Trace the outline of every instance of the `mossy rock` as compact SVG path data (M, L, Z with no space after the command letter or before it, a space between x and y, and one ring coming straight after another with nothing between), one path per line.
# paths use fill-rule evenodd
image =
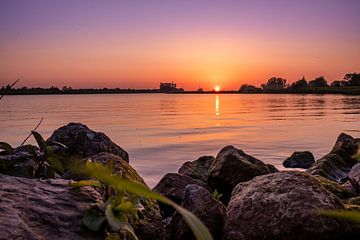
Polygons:
M360 196L356 197L354 197L347 199L346 203L348 204L355 205L359 205L360 207Z
M324 177L320 176L315 176L315 177L325 189L332 193L338 197L342 199L347 199L354 196L352 192L348 189L341 185L336 182L330 180Z
M347 164L339 155L335 154L328 154L323 157L315 162L307 171L309 173L313 175L318 175L334 181L339 182L343 179L347 177L347 175L351 169L352 165Z

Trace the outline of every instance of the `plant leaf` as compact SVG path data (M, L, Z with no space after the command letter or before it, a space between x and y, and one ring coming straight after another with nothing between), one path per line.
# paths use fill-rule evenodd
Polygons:
M46 142L43 138L38 132L34 131L31 132L35 139L38 145L41 152L44 152L46 147Z
M63 166L61 162L57 157L53 156L48 156L47 158L46 156L46 161L49 163L52 168L61 173L65 172L64 171L64 170Z
M65 145L59 142L55 141L46 141L47 145L52 145L60 147L66 149L67 149L69 148Z
M133 209L133 205L132 203L127 201L128 202L125 202L121 203L113 208L113 210L118 211L127 212L132 210Z
M80 180L82 181L73 182L69 183L70 186L74 188L78 188L86 186L96 187L97 188L101 188L102 186L100 182L95 180Z
M14 149L13 149L11 145L5 142L0 142L0 149L4 150L5 152L9 154L13 152Z
M322 215L335 218L340 218L348 220L354 222L360 223L360 211L339 210L324 210L319 212Z
M108 204L106 207L105 211L106 219L109 225L112 230L112 231L117 232L121 229L122 222L118 219L115 216L112 209L112 204Z
M85 213L83 217L83 222L85 226L89 229L93 231L97 231L101 229L102 225L106 220L106 216L100 212L96 210L97 209L93 207L93 208L88 209Z
M129 235L132 240L138 240L138 238L135 233L132 227L129 223L124 223L122 227L122 230L126 232L127 234L128 235Z

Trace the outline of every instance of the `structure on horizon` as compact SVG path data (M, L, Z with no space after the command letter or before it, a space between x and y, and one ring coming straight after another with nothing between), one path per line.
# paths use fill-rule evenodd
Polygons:
M184 89L182 88L177 88L177 87L176 83L172 82L171 83L169 82L161 82L160 85L160 92L170 93L175 92L184 92Z

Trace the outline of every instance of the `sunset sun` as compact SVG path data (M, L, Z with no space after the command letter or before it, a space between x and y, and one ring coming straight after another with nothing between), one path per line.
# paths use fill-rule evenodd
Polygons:
M214 89L215 92L219 92L220 90L220 86L215 86Z

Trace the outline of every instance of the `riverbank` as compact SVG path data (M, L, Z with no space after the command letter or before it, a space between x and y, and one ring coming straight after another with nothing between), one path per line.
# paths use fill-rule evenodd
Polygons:
M344 87L324 87L302 88L296 89L286 88L282 89L274 90L269 89L265 90L259 88L255 89L245 90L211 91L195 91L163 92L158 89L121 89L117 88L113 89L104 88L100 89L60 89L55 87L47 88L18 88L6 90L7 89L0 89L0 95L62 95L85 94L152 94L156 93L177 94L332 94L355 95L360 95L360 86L348 86Z
M177 173L167 173L153 189L181 205L199 217L209 229L215 239L235 240L240 238L247 239L354 239L360 236L360 227L351 222L327 217L317 214L320 209L355 210L360 209L360 164L355 157L360 140L345 134L340 134L330 152L316 161L310 152L295 153L284 161L284 166L292 166L292 171L281 171L233 146L228 146L221 149L217 156L204 156L194 161L184 163ZM68 188L69 181L80 179L70 168L85 158L102 164L113 163L115 173L128 179L145 184L141 176L131 166L131 159L126 151L104 134L92 130L81 124L70 124L56 130L45 143L46 148L27 145L16 148L2 144L3 150L0 154L1 170L0 178L2 206L0 210L0 219L4 224L0 226L0 232L5 239L17 237L41 239L56 236L68 239L103 239L103 232L94 233L84 228L81 220L83 212L92 204L102 199L102 194L89 187L84 187L79 190ZM145 209L141 211L141 217L129 219L139 239L193 239L192 233L177 213L171 208L142 198ZM45 171L38 164L39 156L44 157L44 149L51 149L51 153L62 154L60 159L63 169L49 161ZM298 172L295 167L307 168Z

